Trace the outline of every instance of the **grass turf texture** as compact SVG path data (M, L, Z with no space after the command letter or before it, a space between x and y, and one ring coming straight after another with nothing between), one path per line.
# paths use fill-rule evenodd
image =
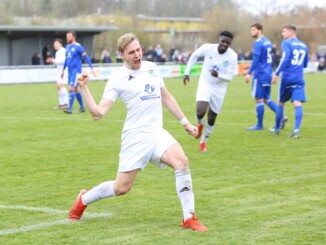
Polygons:
M256 123L254 102L250 95L250 86L245 84L243 77L237 77L230 83L222 111L217 120L213 134L208 142L208 152L203 154L198 151L199 141L187 135L180 124L165 110L164 126L182 145L190 161L196 204L196 212L201 222L209 227L209 231L205 233L194 232L180 227L182 217L181 206L175 190L175 179L173 171L169 168L162 170L150 165L138 175L133 189L125 196L102 200L89 206L85 213L110 213L111 217L84 219L79 222L57 225L9 235L0 235L0 244L326 244L326 209L325 187L326 151L325 147L326 125L326 111L325 107L326 75L318 74L306 74L308 103L304 104L304 116L300 139L287 139L293 127L294 115L292 104L286 104L285 113L290 118L286 127L278 137L270 133L267 128L274 125L274 115L269 109L265 109L265 130L251 133L245 129ZM44 207L68 211L81 188L90 188L104 181L114 179L117 168L121 131L126 112L120 99L102 121L94 122L88 113L67 115L60 111L53 109L57 102L55 84L32 84L28 85L0 85L0 112L1 127L0 156L0 205L7 206L23 205L29 207ZM65 219L68 215L27 210L0 208L0 232ZM183 87L181 79L166 79L166 85L178 101L186 115L194 123L197 78L192 78L189 86ZM97 101L101 98L105 82L91 82L90 88ZM274 85L272 98L276 98L276 89ZM78 110L76 101L74 111Z

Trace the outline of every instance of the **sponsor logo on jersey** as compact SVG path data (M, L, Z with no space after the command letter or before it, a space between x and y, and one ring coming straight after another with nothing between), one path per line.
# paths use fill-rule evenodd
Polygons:
M146 84L144 90L148 95L141 96L140 99L143 101L148 100L159 99L160 97L160 95L155 93L153 94L151 94L155 91L155 87L154 85Z
M218 71L220 70L218 66L216 65L215 64L212 68L213 70Z
M153 93L155 90L155 86L154 85L146 84L145 87L144 91L148 93L149 94Z
M224 67L228 66L229 63L226 59L224 62L223 60L223 65Z

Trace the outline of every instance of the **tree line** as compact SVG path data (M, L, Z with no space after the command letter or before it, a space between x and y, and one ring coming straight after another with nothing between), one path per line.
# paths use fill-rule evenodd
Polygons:
M103 18L103 16L125 16L134 20L135 24L129 25L117 22L113 23L119 27L118 31L101 34L95 38L95 49L108 47L114 50L117 38L122 32L133 31L140 35L146 46L161 44L166 51L172 43L190 51L194 49L194 45L206 42L216 42L218 33L223 30L229 30L236 34L232 48L246 50L251 48L253 42L249 33L250 25L256 22L262 23L264 27L264 33L273 43L280 44L282 38L280 33L282 25L288 23L296 24L299 28L299 37L308 44L310 50L317 50L318 46L326 44L325 38L326 34L326 8L316 8L312 9L305 5L288 5L279 7L280 0L272 0L256 1L254 5L250 5L248 1L222 0L175 0L171 1L153 0L36 0L1 0L0 9L5 9L0 16L0 25L10 24L14 25L18 24L37 25L58 25L81 24L85 26L90 25L111 25L110 18ZM199 33L177 34L172 38L167 34L158 35L158 34L140 32L141 26L137 26L137 18L139 14L151 17L196 17L205 18L209 31Z

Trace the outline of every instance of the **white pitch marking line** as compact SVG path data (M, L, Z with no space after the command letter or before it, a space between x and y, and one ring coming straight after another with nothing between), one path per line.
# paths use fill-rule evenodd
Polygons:
M0 209L8 209L19 210L30 211L43 212L53 214L59 214L68 213L68 211L66 211L54 209L49 208L45 207L31 207L19 205L0 205Z
M40 223L35 225L25 226L17 228L10 229L0 230L0 236L14 234L16 233L29 231L42 229L44 228L63 224L74 223L77 221L72 221L68 219L65 219L61 220L56 220L56 221ZM19 210L29 211L42 212L52 214L66 214L69 212L68 211L53 209L45 207L37 208L39 207L32 207L17 205L0 205L0 209L4 209ZM111 214L105 213L85 213L83 216L84 218L89 219L104 217L111 217Z
M29 226L25 226L17 228L10 229L0 230L0 236L7 235L15 234L16 233L29 231L36 230L57 225L64 224L68 223L73 222L68 219L63 219L65 220L59 220L51 222L41 223L34 225Z

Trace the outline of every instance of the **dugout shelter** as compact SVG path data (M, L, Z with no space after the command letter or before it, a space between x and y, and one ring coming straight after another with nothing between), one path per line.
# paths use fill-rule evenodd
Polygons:
M66 32L72 30L77 32L77 41L83 45L90 57L93 52L93 40L95 35L109 31L116 30L117 28L113 26L109 27L79 27L69 26L65 27L59 26L14 26L0 25L0 66L12 66L31 65L31 57L38 52L42 57L42 51L45 45L49 45L52 54L54 54L53 45L53 40L56 38L60 38L64 41L64 45L66 45ZM41 58L41 60L41 66L43 63Z

